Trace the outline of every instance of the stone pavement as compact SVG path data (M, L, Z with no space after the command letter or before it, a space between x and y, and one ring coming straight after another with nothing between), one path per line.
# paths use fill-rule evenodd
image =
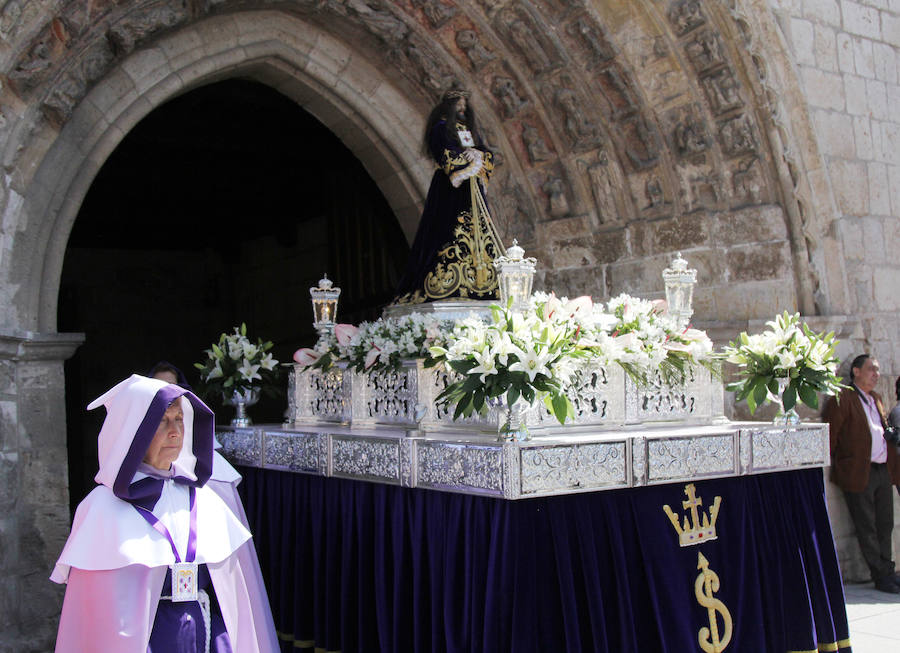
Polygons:
M853 653L885 653L900 652L900 595L893 595L876 591L871 583L845 584L844 590L850 633L850 640Z

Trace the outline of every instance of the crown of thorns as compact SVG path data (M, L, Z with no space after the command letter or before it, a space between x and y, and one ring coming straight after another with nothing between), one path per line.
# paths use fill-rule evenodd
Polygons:
M451 90L444 94L444 100L453 100L463 98L468 98L470 94L466 91L457 89Z

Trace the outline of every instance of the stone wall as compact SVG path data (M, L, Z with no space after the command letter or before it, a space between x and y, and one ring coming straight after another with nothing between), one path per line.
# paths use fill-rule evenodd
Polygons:
M802 91L807 101L836 210L834 219L828 228L840 244L844 260L851 311L861 320L864 336L856 352L869 351L880 360L882 371L880 389L889 409L894 403L894 381L900 373L900 253L900 58L900 3L896 0L773 0L771 4L792 51ZM859 558L858 547L841 494L832 484L828 494L837 547L845 577L855 580L865 580L869 573ZM900 529L895 529L895 550L900 552ZM900 524L900 510L896 510L895 523Z
M64 404L63 364L82 340L81 334L53 335L0 333L0 568L4 580L0 587L0 652L45 652L53 649L55 625L61 605L63 590L48 581L48 575L69 532L68 489L65 414L58 409Z

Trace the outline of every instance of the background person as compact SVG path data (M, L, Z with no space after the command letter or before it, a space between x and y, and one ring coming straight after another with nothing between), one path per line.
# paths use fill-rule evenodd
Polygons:
M830 425L832 479L843 491L863 556L870 570L876 589L893 594L900 594L900 588L895 577L895 566L892 555L893 507L892 485L900 482L900 461L895 447L884 439L886 423L885 412L880 396L874 390L879 378L879 363L867 353L855 357L851 364L851 386L843 390L838 397L829 397L823 411L823 417Z

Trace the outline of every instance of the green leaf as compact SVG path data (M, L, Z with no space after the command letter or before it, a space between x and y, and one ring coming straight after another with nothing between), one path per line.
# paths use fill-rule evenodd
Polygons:
M242 336L246 336L246 324L242 322L240 332Z
M552 403L553 412L560 424L564 424L569 411L568 399L564 394L560 393L553 396Z
M512 385L507 392L507 406L513 406L520 396L520 392L518 388Z
M473 404L475 408L480 414L485 405L485 401L484 392L481 390L474 392L473 399Z
M754 385L753 396L754 401L757 405L761 405L765 401L767 394L767 387L764 381L761 379Z
M797 390L793 381L785 390L782 396L782 402L785 410L791 410L796 405L797 395Z
M748 392L746 396L746 400L751 414L752 416L754 414L757 407L757 403L754 398L754 392Z
M813 409L818 409L818 395L813 388L805 384L801 384L798 389L801 400L804 404Z

